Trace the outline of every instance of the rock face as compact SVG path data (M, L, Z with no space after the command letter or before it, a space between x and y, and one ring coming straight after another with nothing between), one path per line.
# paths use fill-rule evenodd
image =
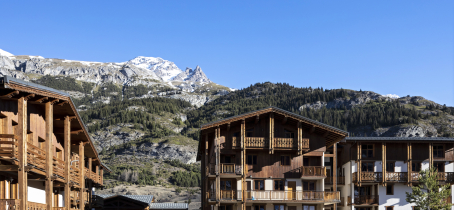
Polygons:
M175 81L187 81L194 82L207 83L211 83L211 82L207 77L199 66L197 66L195 70L193 70L190 68L188 68L183 72L179 74L174 78L172 79Z
M300 112L301 111L304 109L308 109L306 108L317 110L322 108L326 106L328 104L325 102L318 101L316 102L311 104L307 104L303 105L300 107L299 108Z

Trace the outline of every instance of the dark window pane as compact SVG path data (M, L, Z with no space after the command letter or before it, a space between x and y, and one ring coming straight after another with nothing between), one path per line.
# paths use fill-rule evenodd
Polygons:
M256 165L257 163L257 157L255 154L253 157L253 164Z
M231 186L231 181L225 181L225 186L226 184L225 190L231 190L232 189Z
M367 145L362 145L362 150L366 150L367 149Z
M221 190L225 190L225 185L224 181L220 181L220 186Z
M368 156L366 157L373 157L373 150L368 150L368 155L367 153Z
M368 145L368 149L373 149L373 145Z
M251 165L252 163L252 155L248 155L247 164Z

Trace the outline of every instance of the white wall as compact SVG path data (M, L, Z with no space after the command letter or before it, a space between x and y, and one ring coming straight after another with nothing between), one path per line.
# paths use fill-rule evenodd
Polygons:
M266 179L264 180L265 190L272 190L274 189L273 184L274 186L274 183L272 179Z
M37 203L46 204L46 200L45 187L41 181L36 181L28 180L28 186L27 190L28 200L29 202L33 202Z
M411 209L412 204L407 203L405 199L406 197L405 191L406 192L411 192L411 187L408 186L404 184L394 184L394 194L392 195L386 195L386 187L379 185L379 210L385 210L385 206L394 206L394 210L406 210Z
M382 161L375 161L374 164L374 172L382 172Z
M445 172L454 172L454 163L445 162Z
M65 207L64 202L64 191L60 191L58 195L59 203L58 202L59 207Z
M403 161L396 161L395 164L395 172L405 172L409 171L407 169L407 163L406 163Z
M288 178L290 179L286 179L285 185L285 189L283 190L288 190L288 181L295 181L296 183L296 189L297 191L301 191L302 189L302 183L301 179L296 179Z
M429 162L427 161L423 161L421 165L421 170L425 170L429 168Z

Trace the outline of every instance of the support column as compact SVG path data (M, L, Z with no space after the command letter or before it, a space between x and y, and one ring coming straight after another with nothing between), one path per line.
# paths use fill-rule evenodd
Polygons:
M337 192L337 143L334 143L333 146L333 191L336 192ZM334 210L337 210L337 203L334 203Z
M362 150L361 143L358 142L357 145L357 181L359 186L361 186L361 160Z
M20 204L23 209L28 209L27 204L28 199L27 196L27 189L28 185L27 180L27 173L26 169L27 165L27 111L27 101L25 97L18 98L18 123L17 127L16 134L18 138L18 152L19 158L18 156L19 162L18 176L19 194Z
M88 185L88 199L87 197L88 201L89 209L91 209L91 205L92 201L91 203L92 196L91 198L92 185L91 174L93 173L92 170L92 164L93 160L90 156L90 158L88 158L89 170L89 174L88 174L90 182L89 180Z
M242 204L242 210L246 210L246 190L247 188L246 183L247 167L246 163L247 163L246 153L245 138L245 120L243 119L241 123L240 140L241 150L241 154L242 174L242 201L241 206Z
M271 112L269 118L269 151L270 149L269 154L274 154L274 114L275 113Z
M384 142L382 142L382 185L385 186L386 186L386 143Z
M64 197L65 209L69 210L71 205L70 200L70 184L69 186L70 180L70 175L71 149L71 136L70 132L71 132L70 118L71 117L67 116L64 119L64 127L63 131L64 135L64 151L65 159L64 157L65 167L65 174L64 172L65 177L64 192Z
M79 181L80 185L80 189L79 193L80 201L79 208L82 210L86 209L85 208L85 200L83 194L84 194L85 186L85 168L84 151L84 147L85 143L84 142L80 142L79 145L79 167L80 179Z
M407 185L411 185L412 179L411 172L412 174L412 160L411 147L411 143L407 143Z
M220 129L218 125L215 130L215 137L216 153L216 166L217 170L216 177L216 201L218 206L219 206L221 197L220 182L220 174L222 171L220 160Z
M45 185L46 201L47 209L53 209L53 183L52 179L53 173L53 105L50 101L45 104L45 110L46 132L45 149L46 153L46 166L45 164L46 176Z
M433 165L433 143L430 143L429 146L429 169L432 169Z
M301 121L298 121L297 126L297 143L298 155L302 155L302 125Z

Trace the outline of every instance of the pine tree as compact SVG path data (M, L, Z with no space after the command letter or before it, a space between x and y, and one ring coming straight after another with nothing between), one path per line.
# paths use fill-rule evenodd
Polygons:
M447 209L451 209L451 204L447 203L447 199L450 195L450 184L443 185L439 185L437 178L438 173L435 167L432 167L432 169L428 169L421 171L418 180L421 184L416 186L412 186L412 192L410 193L406 192L406 201L410 203L415 203L419 209L442 210Z

